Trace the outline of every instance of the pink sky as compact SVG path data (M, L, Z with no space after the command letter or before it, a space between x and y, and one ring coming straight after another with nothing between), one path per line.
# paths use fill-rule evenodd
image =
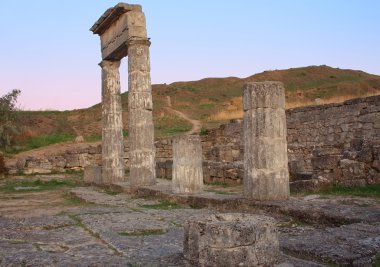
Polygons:
M147 18L148 34L152 42L151 51L152 83L170 83L175 81L196 80L208 77L222 77L231 76L244 77L267 70L325 64L334 67L362 70L374 74L380 74L380 55L378 48L380 41L379 29L380 25L380 1L374 0L323 0L315 1L291 0L279 1L275 0L257 1L236 0L232 5L230 1L211 0L157 1L142 0L137 2L142 5ZM22 91L19 101L20 108L28 110L62 110L88 107L100 102L101 83L100 78L100 39L88 30L104 11L119 1L92 0L90 6L88 1L32 1L0 1L0 49L1 53L0 76L0 96L17 87ZM121 68L121 80L123 93L127 88L127 71L125 58Z

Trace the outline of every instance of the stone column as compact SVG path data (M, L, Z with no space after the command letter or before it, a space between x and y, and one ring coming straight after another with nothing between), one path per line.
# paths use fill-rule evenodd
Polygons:
M122 112L120 90L120 78L119 71L120 61L114 61L104 60L99 64L102 68L102 182L105 184L109 184L124 181L124 152L123 145L122 122Z
M287 151L286 132L285 98L284 89L282 82L255 82L251 83L247 83L244 88L243 105L244 113L244 195L248 198L260 200L280 200L289 198L289 180Z
M152 111L153 107L151 90L150 67L149 47L150 43L148 39L140 38L131 38L128 42L128 78L129 86L128 99L129 121L129 151L130 173L130 181L131 185L153 185L155 182L155 157L154 134L154 129Z
M203 189L202 150L200 137L197 135L184 135L186 136L178 137L173 139L173 161L172 188L175 193L192 193L201 192Z

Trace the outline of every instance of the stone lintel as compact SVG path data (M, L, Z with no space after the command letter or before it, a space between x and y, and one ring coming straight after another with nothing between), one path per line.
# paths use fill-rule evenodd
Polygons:
M94 34L102 35L114 22L120 18L120 16L127 12L132 11L142 11L141 5L134 5L123 3L119 3L113 7L108 9L94 24L90 29Z

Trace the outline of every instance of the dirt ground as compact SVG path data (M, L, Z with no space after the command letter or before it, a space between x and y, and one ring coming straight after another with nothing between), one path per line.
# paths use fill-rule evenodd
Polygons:
M206 208L192 208L185 203L177 204L154 197L111 192L97 187L85 187L80 183L76 186L65 186L38 192L31 192L21 186L19 192L0 190L0 266L192 266L183 256L184 223L191 218L223 212L241 212L274 217L277 226L281 255L278 260L279 266L311 267L328 266L380 266L380 203L379 199L343 197L330 197L315 195L292 198L286 201L245 203L245 209L241 211L241 187L207 186L205 192L190 197L192 204L209 203ZM170 194L169 181L163 180L156 185L144 191L163 195ZM63 177L45 175L31 178L46 181ZM233 208L229 210L220 210L221 206ZM20 181L32 177L18 177ZM1 189L6 181L2 180L0 184ZM171 195L169 199L177 199Z

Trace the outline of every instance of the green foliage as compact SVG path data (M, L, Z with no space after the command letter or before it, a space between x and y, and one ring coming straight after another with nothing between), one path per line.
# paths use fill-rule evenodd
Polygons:
M17 99L21 91L17 89L11 90L11 92L0 97L0 150L8 151L14 143L14 138L19 132L19 126L17 122L16 107Z
M63 187L74 187L77 183L73 180L55 180L55 179L48 181L42 181L38 179L39 180L30 180L16 181L8 180L5 184L0 187L0 191L3 192L23 192L28 191L28 192L32 191L34 192L39 191L54 190Z
M0 151L0 179L2 175L6 173L5 163L4 161L4 157L1 153Z
M373 185L368 185L364 187L349 187L345 186L337 185L321 190L319 193L327 195L335 195L352 196L371 197L380 198L380 184L377 184Z
M200 136L204 136L208 134L208 130L206 128L202 127L200 131Z

